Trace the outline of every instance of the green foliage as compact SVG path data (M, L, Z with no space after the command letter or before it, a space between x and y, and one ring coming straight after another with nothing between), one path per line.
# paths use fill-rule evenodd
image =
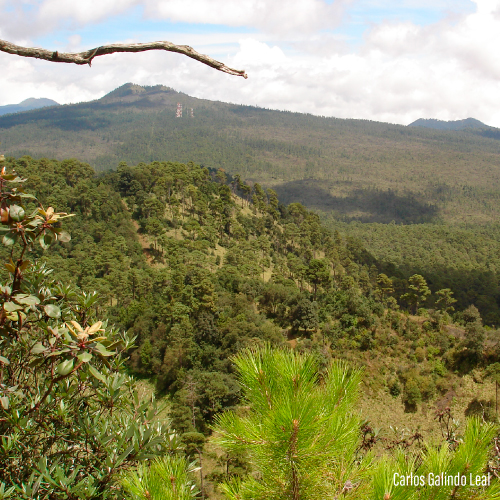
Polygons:
M399 382L397 378L393 378L389 383L388 386L390 394L395 397L399 396L401 392L401 387Z
M235 478L221 485L225 496L230 499L314 499L345 496L352 499L411 500L434 498L442 500L463 499L491 500L500 498L500 485L487 471L491 443L497 431L496 425L483 423L479 418L468 419L463 438L454 434L447 445L425 445L420 453L397 445L392 455L385 455L375 461L370 454L361 457L356 454L361 422L352 412L361 372L349 370L343 363L335 363L327 370L320 384L314 356L302 356L296 352L264 348L259 350L242 353L235 358L241 383L245 387L247 408L238 412L228 412L218 417L215 429L218 434L217 442L228 452L246 452L255 473L242 478ZM408 379L405 391L417 386L416 380ZM441 473L448 479L443 483Z
M68 212L74 208L77 216L67 219L73 239L50 247L44 254L38 245L33 251L55 271L49 276L65 281L58 295L43 306L43 313L53 322L77 321L85 329L104 315L137 340L128 367L134 372L154 379L158 389L172 394L171 418L193 457L197 454L188 438L208 435L210 423L219 412L239 407L241 394L230 358L245 348L263 346L267 341L278 347L289 340L303 356L313 352L321 372L328 367L333 355L367 364L370 372L366 382L377 391L386 384L387 369L392 374L387 385L393 395L401 391L408 402L429 400L436 394L436 378L450 375L445 366L465 372L479 363L497 361L495 350L478 350L474 360L464 359L472 352L460 341L461 329L447 329L448 314L435 310L423 325L397 310L396 300L409 286L401 276L383 273L359 240L329 233L316 216L297 202L273 212L274 195L261 189L229 180L224 186L216 173L191 163L157 162L130 167L122 163L117 171L95 179L83 175L68 181L62 162L24 158L9 162L39 177L36 194L46 200L51 196ZM473 310L461 313L461 321L471 326L480 315ZM79 292L88 285L99 290L105 301L96 303L96 295ZM58 306L63 299L71 303L71 313ZM421 395L411 392L413 378ZM247 201L255 193L256 206ZM36 206L24 211L30 215Z
M37 241L44 250L54 241L69 242L69 234L62 230L59 223L68 214L55 212L53 208L33 207L36 200L22 189L23 179L3 169L0 175L1 227L4 245L10 247L10 260L4 264L9 274L1 287L2 293L0 315L0 398L0 480L3 492L15 492L16 498L59 499L112 498L114 494L110 487L119 471L139 461L177 448L175 436L169 436L169 427L159 417L160 410L153 401L141 402L134 390L134 381L124 373L124 355L133 345L133 338L118 331L96 318L97 295L77 291L53 280L46 266L29 258L27 254Z
M373 492L370 498L394 500L425 500L429 499L444 500L458 499L477 500L496 499L500 498L500 484L491 477L490 485L482 485L488 461L491 441L496 433L496 427L491 424L484 424L477 418L470 418L467 423L464 435L456 447L441 446L441 447L428 446L421 457L414 455L406 455L401 451L394 457L384 457L378 463L374 472ZM441 472L445 475L447 483L435 485ZM407 475L413 482L416 476L417 485L412 484L408 485ZM457 475L461 481L456 485L452 482ZM476 487L476 475L481 479ZM466 483L462 485L463 478Z
M259 212L277 221L279 203L302 203L310 208L319 208L332 216L331 227L361 240L379 264L379 270L390 278L406 279L415 274L423 275L433 292L444 289L452 290L459 310L475 303L488 325L500 325L499 290L499 197L497 193L499 141L492 131L474 130L447 132L362 121L317 117L193 99L167 88L127 85L96 102L36 111L28 114L1 117L2 138L12 155L32 154L38 158L45 156L62 158L73 153L76 144L80 144L82 158L103 172L121 165L159 161L166 158L179 162L194 161L207 166L220 187L224 177L242 205L255 195ZM170 173L161 176L152 188L135 179L120 182L148 218L140 224L152 237L155 249L159 243L155 238L161 231L159 207L149 194L173 204L181 212L191 198L170 197L178 179ZM87 164L66 159L67 168L61 172L68 187L91 180L92 172ZM196 229L195 218L176 217L175 227L185 227L193 239L202 236ZM175 110L180 98L186 106L196 107L195 118L175 119ZM242 238L241 226L229 224L225 229ZM255 180L259 187L258 194L243 182L245 178ZM397 298L408 291L395 282ZM425 303L430 307L435 306L436 295ZM51 201L63 211L76 211ZM472 165L481 175L470 177ZM214 233L203 235L208 241ZM83 287L96 288L92 282ZM50 191L56 195L60 186ZM27 136L33 140L26 146ZM339 219L355 223L343 224Z
M498 217L498 193L492 188L498 180L496 169L499 151L498 141L483 130L447 132L358 120L346 120L262 109L196 99L161 86L149 87L127 84L97 101L41 110L0 118L3 139L11 155L31 154L35 156L66 157L78 146L83 160L90 162L100 171L111 169L124 160L130 164L167 158L180 162L196 161L226 176L239 173L241 178L255 179L263 187L272 187L283 203L299 202L305 205L342 214L349 220L417 223L439 218L476 221L493 220ZM177 102L195 109L195 117L175 118ZM275 211L272 193L268 191L269 199L267 210ZM480 175L470 177L471 168L476 168ZM26 145L26 136L33 139ZM50 139L55 136L59 139L56 143Z
M315 329L318 325L317 305L304 297L296 303L291 312L292 326L295 331L300 332L301 330L305 333Z
M452 297L453 293L449 288L437 290L436 294L439 298L436 303L440 310L449 314L455 311L453 305L458 301Z
M265 347L260 349L241 353L234 359L249 409L239 413L227 412L217 417L215 429L218 434L217 442L229 452L246 450L251 466L258 474L239 481L226 484L223 489L228 498L275 499L321 499L342 493L345 484L349 481L353 483L363 479L364 471L351 460L358 444L360 420L352 411L357 395L361 372L347 368L345 364L336 361L328 368L320 384L317 364L312 356L299 354L288 350L275 350Z
M421 403L422 399L422 395L418 381L414 378L411 378L406 381L403 397L403 402L405 403L407 411L413 412L416 411L417 404Z
M380 270L392 279L397 297L406 292L404 281L416 273L424 276L432 293L426 302L427 307L444 308L437 291L450 289L456 302L450 305L460 312L473 304L478 308L485 323L491 325L500 325L499 291L500 245L500 226L495 222L488 224L415 224L411 225L368 223L344 223L335 218L325 217L321 218L328 227L360 239L377 262Z
M136 470L130 471L123 475L121 483L127 495L130 500L194 500L198 494L195 483L192 479L192 475L198 470L194 462L188 463L183 457L176 457L166 456L164 457L155 459L151 464L144 463L139 465Z
M408 411L434 396L437 382L441 390L450 385L448 368L463 372L500 360L498 349L491 346L496 334L482 328L481 314L487 324L500 324L498 227L415 224L410 226L332 222L343 234L330 232L299 200L335 208L346 219L422 222L439 216L456 219L464 216L491 220L498 214L497 197L480 177L473 187L460 169L474 161L490 163L497 153L497 145L465 134L459 136L436 135L394 127L379 130L379 125L301 116L236 106L217 107L205 102L196 113L197 122L169 118L168 106L175 106L180 96L169 89L137 89L142 100L115 114L117 94L78 110L79 119L56 116L59 143L67 141L73 128L85 142L99 133L98 141L84 151L100 151L96 166L113 165L125 157L136 167L121 162L116 172L96 177L90 166L77 160L7 159L42 205L77 214L64 222L68 233L39 210L38 202L19 190L2 208L4 247L2 322L15 325L10 334L20 346L39 346L26 359L38 358L18 388L6 378L21 365L22 351L6 356L2 345L0 410L9 415L14 405L47 427L35 435L33 424L13 437L27 440L38 455L23 454L18 440L12 449L23 457L19 462L3 460L5 474L27 475L35 467L38 471L26 480L26 494L0 485L0 495L29 495L29 485L39 485L39 496L86 498L94 490L110 496L115 473L144 457L176 447L177 441L157 443L157 408L131 397L132 381L123 376L123 355L135 336L138 348L131 351L130 371L153 378L159 390L172 393L171 417L189 456L196 456L215 416L225 409L235 410L235 418L258 420L253 410L239 409L240 391L230 358L245 348L289 342L297 347L295 357L315 355L311 400L297 396L294 405L305 404L304 423L315 426L307 401L316 404L333 355L366 363L370 388L387 386L393 396L402 392ZM224 486L234 497L255 487L265 497L264 489L293 497L294 470L311 492L318 477L325 479L317 491L355 498L375 498L363 470L357 474L350 440L341 461L335 456L327 466L327 450L314 459L307 454L315 445L307 434L291 456L296 417L290 413L285 417L268 411L262 422L274 421L275 450L267 443L260 456L254 442L223 455L227 467L221 478L237 478ZM424 187L404 171L413 159L390 157L414 141L419 147L413 153L419 166L436 167L453 156L455 186L443 185L439 168L436 185ZM401 165L402 175L387 177L400 192L377 188L384 165ZM26 243L41 242L31 249L38 263L30 267L26 255L19 259L22 237L15 224L25 225ZM158 115L156 102L153 132L150 112L139 109L160 91L166 110ZM381 142L397 146L388 158L385 149L358 154L360 132L371 149ZM208 167L161 160L164 149L175 160L197 159ZM260 481L259 472L281 474L279 486ZM254 135L259 126L274 127L275 139ZM280 471L263 455L281 452ZM407 316L408 309L428 317L422 325ZM81 335L104 340L74 347ZM446 328L456 307L456 319L466 329ZM247 450L256 475L245 478ZM309 464L318 472L310 476L293 463ZM406 456L401 470L415 471L416 463ZM107 125L120 122L119 136L111 137ZM299 136L307 126L314 132L304 144ZM332 430L315 428L316 436L329 438ZM214 131L214 119L231 127ZM54 394L42 399L52 379ZM251 186L243 182L244 176L260 180ZM79 452L81 468L70 465ZM50 423L39 417L46 406ZM128 124L133 124L134 141L127 134ZM330 411L328 396L319 408ZM232 178L228 165L242 173ZM356 135L356 151L347 144ZM92 326L104 332L89 335ZM294 202L282 206L277 198ZM79 408L67 402L77 398ZM39 462L43 452L49 462ZM276 379L288 380L285 372Z
M409 304L413 309L416 314L420 305L424 302L431 293L430 289L427 285L425 278L421 275L415 274L409 278L408 283L408 287L409 291L401 296L401 301L402 300Z
M306 270L306 276L309 282L313 284L314 288L314 298L316 298L317 290L318 285L327 285L329 281L330 277L330 272L328 264L328 261L324 260L316 259L311 259L308 266Z
M473 359L478 360L483 351L484 345L485 333L480 321L475 321L466 325L465 334L464 345L470 354Z

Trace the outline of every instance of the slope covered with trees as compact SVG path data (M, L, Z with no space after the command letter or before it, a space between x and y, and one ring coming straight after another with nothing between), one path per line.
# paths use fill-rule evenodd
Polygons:
M61 162L26 158L8 160L20 175L30 175L27 184L43 202L78 215L66 223L73 240L40 255L54 270L54 277L85 290L98 290L113 321L138 337L140 348L133 353L132 366L137 372L156 377L160 388L180 391L179 397L187 397L182 389L187 378L205 380L214 385L214 394L198 396L212 398L210 405L203 405L209 420L220 405L229 405L238 398L227 359L242 347L267 340L278 344L291 340L328 354L332 348L342 356L359 357L377 347L398 357L403 348L411 346L407 361L413 360L418 347L420 356L437 337L443 345L428 358L459 369L464 345L460 335L442 335L456 307L459 311L456 319L465 325L480 322L479 313L467 308L471 303L457 303L452 290L429 288L425 278L417 274L405 277L395 265L391 268L368 253L360 241L325 229L318 216L299 204L281 205L274 191L246 185L239 178L229 179L222 170L210 171L192 163L157 162L130 167L122 163L115 172L96 178L88 165L72 160ZM436 311L425 322L416 322L399 313L398 308L414 313L424 306ZM381 362L391 369L390 354ZM482 354L486 346L483 340L479 348ZM377 381L383 386L387 381L382 377Z
M364 247L375 257L384 273L405 280L415 274L424 275L433 293L446 287L452 289L461 310L474 302L489 325L500 325L497 267L497 256L500 252L499 230L500 144L494 128L477 128L458 131L433 130L420 127L407 127L357 120L341 120L196 99L163 86L145 87L128 84L96 101L0 117L0 140L9 153L19 156L25 153L58 158L76 157L88 162L98 170L115 169L121 160L132 164L168 159L186 164L191 160L213 170L223 168L230 178L237 175L251 186L255 183L274 190L283 204L299 203L322 214L324 225L347 236L360 239ZM183 118L176 118L177 103L183 106ZM433 305L433 295L427 304Z
M317 215L297 203L282 205L273 189L264 190L259 184L247 185L238 176L230 177L222 170L211 170L192 163L163 162L141 163L133 167L122 162L114 172L96 177L90 165L74 160L59 161L7 158L7 166L28 179L25 189L35 193L42 205L73 214L64 227L72 236L42 253L42 247L34 247L35 256L55 271L50 275L78 293L96 290L102 299L95 306L91 295L93 315L110 318L108 322L137 340L127 368L135 374L155 380L158 391L170 394L173 425L180 435L189 458L211 459L203 453L214 417L222 410L240 406L241 391L231 358L245 348L290 346L313 357L321 373L335 356L366 367L365 391L369 394L383 393L398 400L406 412L419 412L422 405L461 387L462 375L473 373L475 377L495 377L499 356L497 331L484 329L478 310L471 306L454 314L457 305L450 289L431 290L423 276L416 274L405 278L388 272L357 240L325 228ZM207 479L207 468L201 477L214 483L248 473L248 461L236 452L219 460ZM476 391L479 399L467 402L467 412L493 418L488 396ZM377 433L368 427L362 434L366 442L379 443ZM8 261L7 249L3 247L3 257ZM452 315L461 326L451 324ZM8 279L8 266L2 279Z
M465 220L482 222L495 220L500 212L498 199L500 143L494 129L474 129L463 131L443 131L358 120L346 120L242 106L193 98L163 86L149 87L128 84L95 101L0 117L0 139L5 152L17 156L26 153L36 157L77 158L90 163L98 170L113 169L122 160L131 164L167 159L184 162L193 161L211 168L220 168L275 189L284 203L300 202L306 206L334 211L351 218L377 222L419 222L437 219L458 222ZM183 118L176 118L177 103L183 104Z

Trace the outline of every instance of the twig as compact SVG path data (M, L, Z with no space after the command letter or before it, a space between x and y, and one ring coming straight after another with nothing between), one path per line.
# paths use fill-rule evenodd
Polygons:
M231 75L240 76L246 79L248 74L243 70L238 70L228 67L224 64L206 55L201 54L195 51L192 47L185 45L176 45L167 41L159 41L146 43L116 44L106 45L78 53L61 53L40 48L21 47L5 40L0 40L0 51L25 57L29 57L46 60L52 62L73 63L79 65L91 64L94 58L100 56L120 52L142 52L152 50L162 50L180 53L196 60L213 68Z
M38 411L40 407L45 401L50 394L54 385L55 384L67 378L80 368L85 362L82 361L76 365L68 374L60 376L51 380L49 387L44 394L39 402L34 405L31 409L26 412L26 414L30 414L34 411Z

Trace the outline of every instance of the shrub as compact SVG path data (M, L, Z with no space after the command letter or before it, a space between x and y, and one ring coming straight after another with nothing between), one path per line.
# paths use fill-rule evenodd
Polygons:
M51 206L45 210L34 198L22 189L23 179L3 169L0 174L0 202L2 243L11 249L11 258L4 264L10 274L0 287L0 436L0 491L10 491L18 499L79 500L93 498L112 498L113 492L110 486L118 472L139 461L176 448L177 439L168 436L168 426L158 418L159 411L154 401L140 402L134 388L134 382L124 371L124 354L133 346L133 339L117 331L96 317L97 294L75 291L65 284L54 282L45 266L28 258L29 250L38 242L44 250L56 241L67 242L71 237L60 228L60 223L68 214L55 212Z
M403 397L403 401L408 411L416 411L417 404L421 403L422 399L422 395L420 389L419 384L416 378L410 377L406 382Z
M422 347L417 347L415 350L415 357L418 362L423 362L425 359L425 349Z
M389 392L392 396L397 397L401 392L401 386L398 379L396 378L390 380L388 384Z

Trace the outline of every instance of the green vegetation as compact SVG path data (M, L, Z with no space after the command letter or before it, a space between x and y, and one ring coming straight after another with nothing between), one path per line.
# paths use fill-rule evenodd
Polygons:
M351 220L415 223L435 221L484 223L496 221L500 212L498 189L500 179L497 167L500 153L500 143L494 129L470 129L463 131L442 131L358 120L346 120L264 109L196 99L163 86L149 87L127 84L96 101L39 110L0 118L0 138L5 152L15 156L29 154L35 157L76 158L89 162L99 171L114 169L121 160L132 164L168 159L185 163L191 161L216 169L220 168L275 190L283 203L299 202L308 207L336 213ZM184 106L184 116L176 119L177 102Z
M221 487L230 500L259 499L293 500L306 499L310 500L345 497L355 499L413 500L435 498L444 499L500 499L500 484L485 474L489 457L490 443L498 431L493 424L484 424L477 417L468 421L463 437L449 434L447 445L438 446L428 445L418 452L409 452L400 447L391 455L385 455L378 460L360 442L360 420L353 412L361 376L360 370L349 370L343 363L332 363L320 376L314 357L301 355L289 350L273 350L268 347L242 353L235 358L248 409L239 413L227 412L219 417L215 429L218 434L217 440L230 452L245 453L255 472L244 480L234 479ZM442 480L440 473L451 479Z
M236 357L235 361L249 410L240 415L233 412L227 412L218 417L215 430L219 436L218 440L228 452L246 452L248 461L257 475L249 476L242 482L237 480L223 485L223 490L229 499L262 499L277 500L306 498L320 500L344 493L346 482L357 483L367 477L366 467L359 467L354 458L358 445L361 420L353 413L362 371L348 369L344 363L333 363L322 375L322 384L318 383L319 373L317 361L312 356L295 354L289 350L275 350L265 347L255 352L243 352ZM357 489L357 499L362 490L367 494L366 488L362 486Z
M147 499L156 500L193 500L197 498L198 492L192 478L193 473L197 470L195 463L189 463L182 457L176 457L166 456L156 460L150 465L141 464L137 470L127 472L122 479L122 484L126 492L131 500L143 500Z
M29 258L28 251L36 244L47 250L53 242L68 243L71 236L60 228L60 220L69 216L65 213L56 213L51 206L46 209L22 188L23 179L3 169L0 175L1 230L3 246L11 248L10 259L4 263L9 275L1 287L2 299L0 314L0 436L1 498L46 499L62 499L75 500L114 497L112 486L119 471L141 460L174 451L177 445L169 437L169 429L160 417L154 400L140 401L134 390L133 382L124 372L124 355L132 346L133 339L96 318L96 294L75 291L70 285L53 281L46 266Z
M304 410L317 406L338 423L342 420L321 384L332 384L329 394L334 399L337 376L344 369L348 379L364 365L363 398L381 394L415 417L436 398L448 398L469 379L493 381L500 361L497 330L484 327L479 309L455 300L454 288L434 289L423 274L415 272L403 277L372 256L358 239L327 230L317 215L298 203L281 205L275 191L192 163L162 162L140 163L132 168L123 161L116 170L96 177L90 165L74 160L55 160L9 157L6 165L27 181L21 184L38 199L9 199L2 205L4 245L1 256L7 265L2 272L4 317L15 324L10 340L2 340L2 355L10 362L2 373L2 394L18 382L7 378L24 372L27 396L16 402L22 414L33 413L38 401L46 404L51 423L45 433L30 434L27 439L48 439L46 458L69 457L41 471L40 457L18 447L14 453L26 453L20 469L5 465L1 479L9 487L20 480L6 478L4 471L23 474L25 484L35 484L40 476L46 497L62 498L66 487L75 498L120 494L121 483L131 496L147 497L137 489L139 477L159 487L154 466L136 466L137 460L168 451L171 456L157 469L179 466L179 446L188 460L178 469L177 484L185 484L189 496L193 479L202 493L218 499L223 489L245 488L269 468L268 448L259 459L254 448L221 450L210 435L216 421L265 418L276 423L284 416L278 411L263 415L247 392L249 410L242 406L242 391L250 386L239 379L232 359L236 356L239 373L246 362L242 349L269 353L277 376L287 387L284 367L291 347L309 391L294 399L318 434L330 440L333 429L318 429ZM352 470L352 477L331 477L326 487L340 493L348 481L357 482L354 470L372 447L379 454L409 446L422 453L417 437L391 440L355 416L355 391L344 401L353 412L344 412L346 426L353 429L348 442L356 457L336 469L338 456L318 456L316 482L329 471ZM125 366L129 374L153 380L157 392L169 398L169 413L178 439L170 439L151 420L161 419L157 410L148 415L149 404L132 397L133 381L123 373ZM36 265L21 278L30 289L12 286L31 243L19 237L19 227L33 224L35 244L31 251ZM495 420L489 397L477 391L467 404L468 414ZM85 484L69 465L72 456L62 454L60 446L79 456L88 450L79 471L87 477ZM38 211L38 204L76 215L64 220L64 231L49 209ZM41 371L29 365L10 370L20 359L58 369ZM197 459L200 476L186 477L186 466ZM289 488L294 469L286 467L279 471ZM18 428L10 424L1 433L17 439ZM83 403L95 420L83 421L81 410ZM29 342L15 333L20 328L30 331ZM119 476L120 470L134 466L126 480ZM11 356L9 349L26 349L26 355ZM276 385L277 398L292 394ZM144 431L132 426L153 425L152 433ZM92 435L94 449L80 442ZM102 340L95 340L94 330L104 329ZM145 445L131 446L136 433ZM15 408L10 401L0 418ZM285 426L293 435L293 418ZM36 376L40 384L27 384ZM18 209L3 211L14 203ZM488 441L488 431L479 441ZM366 488L375 487L369 478Z
M122 160L131 164L168 159L186 164L191 160L215 172L222 168L229 182L240 179L243 200L252 202L251 186L255 183L274 192L283 204L300 203L310 209L319 210L326 225L348 237L356 237L377 262L377 268L394 281L396 298L408 292L397 284L416 274L423 276L432 293L424 305L434 307L438 290L449 288L457 302L456 309L462 310L472 304L478 307L486 325L500 325L498 262L500 251L499 154L498 129L480 127L457 131L435 130L419 127L408 127L358 120L344 120L242 106L196 99L163 86L149 87L127 84L96 101L0 117L0 139L4 148L15 157L30 153L33 157L79 158L90 163L99 171L114 169ZM184 118L174 118L178 101L184 106ZM95 290L95 282L83 286ZM192 234L196 232L196 224L192 223ZM107 188L102 183L100 196ZM123 233L126 243L131 240Z
M463 439L448 446L435 447L429 445L420 456L406 454L400 451L395 457L385 457L377 463L374 473L372 498L381 499L415 500L440 499L465 499L463 500L495 499L500 497L500 484L494 480L488 481L488 476L484 474L486 464L489 458L489 444L496 433L495 426L482 423L478 418L468 420ZM443 479L434 471L443 471Z
M453 307L461 311L473 303L479 309L486 324L493 325L500 325L499 293L500 277L500 225L482 225L459 226L440 224L425 224L405 225L355 222L345 223L328 216L321 218L327 226L349 236L365 247L377 262L381 271L391 277L397 290L396 295L404 293L398 285L400 279L408 280L413 274L423 275L432 293L426 302L427 307L435 307L438 299L437 291L444 289L451 289L457 302Z
M319 210L326 226L347 236L357 237L377 262L377 268L394 281L396 298L408 292L397 284L416 274L423 276L432 292L424 305L434 307L438 290L449 288L457 302L457 310L475 304L488 326L500 325L498 262L500 251L499 155L500 149L498 130L481 126L452 131L394 125L358 120L344 120L242 106L196 99L163 86L149 87L127 84L96 101L44 109L0 117L0 141L10 155L59 158L76 157L88 162L99 171L114 169L122 160L131 164L168 159L186 164L191 160L215 172L222 167L230 183L240 177L244 190L255 183L274 192L283 204L300 203L310 209ZM176 103L181 103L185 111L183 118L175 118ZM239 191L244 200L252 201L250 191ZM83 286L95 290L95 284L90 282Z

